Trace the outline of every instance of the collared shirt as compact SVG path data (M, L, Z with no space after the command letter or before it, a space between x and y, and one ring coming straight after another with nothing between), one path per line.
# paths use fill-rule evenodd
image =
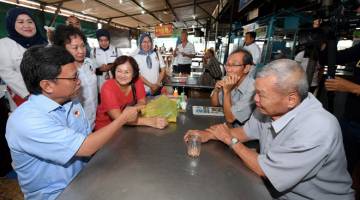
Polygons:
M92 128L94 127L95 123L96 111L98 104L98 100L97 79L95 73L95 64L93 64L92 60L88 58L85 58L84 63L78 69L79 74L79 78L81 82L81 91L78 97L77 98L81 103L85 111L86 116L88 119Z
M96 48L91 51L91 58L95 61L96 67L97 68L104 64L106 64L113 63L117 57L121 56L122 55L120 51L119 53L111 44L108 49L105 52L104 50L100 48Z
M102 66L100 65L106 64L113 63L117 57L122 55L120 51L117 51L117 49L111 45L110 45L108 49L105 52L103 49L99 48L94 48L91 52L91 58L94 62L97 65L94 67L98 68ZM97 79L98 91L100 91L102 86L106 79L106 78L109 74L109 72L104 72L100 75L97 75Z
M178 49L176 53L177 53L176 60L177 64L191 64L193 59L186 56L182 56L181 52L188 54L192 54L195 55L195 49L193 44L188 42L187 42L184 48L182 45L182 43L181 43L177 46L177 50Z
M259 64L261 60L261 51L258 45L254 42L252 44L248 45L244 45L244 49L250 52L253 58L254 65L255 64Z
M154 84L158 82L160 68L164 68L166 67L164 61L162 57L159 53L153 52L150 56L152 63L152 68L148 68L146 61L146 59L147 55L145 55L137 54L133 56L134 58L137 62L139 66L140 74L147 80L151 83ZM149 88L146 84L145 86L145 90L147 93L151 91L150 86Z
M255 107L255 103L253 98L255 93L255 81L253 77L253 73L249 72L239 86L235 88L231 91L231 102L232 104L231 109L232 113L239 122L242 123L246 122L250 117ZM218 99L220 104L223 105L224 98L222 90L221 92L220 90Z
M320 103L310 92L307 98L295 108L273 122L270 117L263 115L259 112L255 111L249 120L243 127L246 134L249 138L255 139L259 139L260 147L260 153L258 157L258 163L268 179L277 190L283 194L279 199L285 199L300 200L307 199L334 200L341 199L343 200L354 199L354 194L351 188L351 178L348 173L346 167L346 162L340 126L336 118L325 110Z
M13 162L12 164L18 176L19 183L26 199L29 200L55 199L85 165L85 160L74 156L87 136L91 131L90 125L85 117L83 107L77 102L69 102L61 106L54 101L43 95L31 95L29 99L14 111L10 116L7 123L6 132L6 138L10 149Z

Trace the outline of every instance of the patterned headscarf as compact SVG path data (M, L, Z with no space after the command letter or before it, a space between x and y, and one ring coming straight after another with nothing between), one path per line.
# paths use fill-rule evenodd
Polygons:
M143 33L140 37L139 44L139 48L140 50L138 54L142 55L146 55L147 56L146 59L147 66L150 70L152 67L152 63L150 55L153 53L154 53L153 48L153 41L151 37L148 33ZM151 45L150 49L146 52L141 48L141 45L145 37L148 37L151 43Z

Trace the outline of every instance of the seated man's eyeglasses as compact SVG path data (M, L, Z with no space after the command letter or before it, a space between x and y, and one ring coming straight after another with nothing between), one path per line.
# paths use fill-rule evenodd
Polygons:
M225 67L242 67L246 65L247 64L231 64L227 63L226 62Z
M243 67L248 64L235 64L225 63L225 67Z
M70 78L60 77L54 78L55 80L62 79L76 81L79 79L79 73L76 73L75 77Z

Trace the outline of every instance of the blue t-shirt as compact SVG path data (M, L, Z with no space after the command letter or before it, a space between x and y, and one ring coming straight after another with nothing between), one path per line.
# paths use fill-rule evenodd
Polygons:
M86 158L81 158L74 156L87 136L91 131L90 125L88 121L85 117L84 111L79 102L69 102L63 105L57 103L44 95L31 95L28 101L24 103L11 114L8 120L6 130L6 138L10 149L13 162L13 166L18 176L19 183L26 199L34 199L38 200L45 199L55 199L78 173L83 167L86 162Z

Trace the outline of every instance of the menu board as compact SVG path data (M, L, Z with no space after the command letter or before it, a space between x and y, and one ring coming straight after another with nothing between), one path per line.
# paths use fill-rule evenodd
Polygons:
M163 25L159 25L155 27L155 36L158 37L168 37L172 36L173 32L173 25L171 24L167 24Z

